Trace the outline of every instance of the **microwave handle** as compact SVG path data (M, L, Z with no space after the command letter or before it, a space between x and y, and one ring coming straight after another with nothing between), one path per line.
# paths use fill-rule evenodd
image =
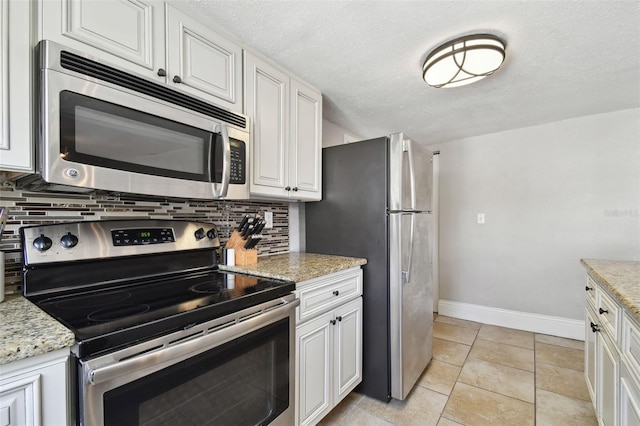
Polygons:
M231 152L230 142L226 125L220 124L215 126L215 133L219 133L222 135L223 143L223 160L222 181L220 185L212 181L214 196L216 198L226 197L230 181Z

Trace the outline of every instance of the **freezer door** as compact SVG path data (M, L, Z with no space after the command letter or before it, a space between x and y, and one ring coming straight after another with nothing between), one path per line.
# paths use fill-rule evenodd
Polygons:
M390 218L390 307L391 373L391 397L404 400L432 358L433 348L432 256L430 241L432 230L432 215L428 213L391 213Z
M390 174L389 183L389 211L432 211L433 172L431 151L421 146L408 138L402 133L391 134L389 146L390 152L389 158L390 164L389 170Z

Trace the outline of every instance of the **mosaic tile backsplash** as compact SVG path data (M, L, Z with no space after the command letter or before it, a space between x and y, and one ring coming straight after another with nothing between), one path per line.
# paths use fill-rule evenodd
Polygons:
M263 239L257 247L259 255L289 252L289 227L288 204L284 202L242 201L212 201L171 199L130 195L97 194L89 195L25 192L17 190L11 182L0 183L0 206L9 210L8 221L0 239L0 250L5 252L5 293L20 293L22 275L22 251L19 235L19 227L24 226L88 220L123 219L174 219L203 221L215 224L219 232L222 245L226 242L233 228L239 224L245 214L259 214L263 216L265 211L273 212L273 228L263 230Z

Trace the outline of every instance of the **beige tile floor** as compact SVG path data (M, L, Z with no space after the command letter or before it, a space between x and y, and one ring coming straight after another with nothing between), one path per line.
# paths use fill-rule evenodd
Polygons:
M437 315L434 322L434 357L405 402L393 400L387 404L353 392L321 421L320 425L364 425L477 426L486 425L589 426L597 423L583 375L583 342L467 321Z

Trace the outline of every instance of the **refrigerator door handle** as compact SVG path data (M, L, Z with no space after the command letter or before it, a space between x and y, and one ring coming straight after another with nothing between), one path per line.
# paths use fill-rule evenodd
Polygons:
M415 211L416 205L415 177L413 156L412 149L411 140L406 138L403 141L403 151L407 153L408 159L408 163L410 194L410 203L411 201L410 209Z
M415 219L415 214L411 213L410 230L410 237L409 246L408 261L406 267L406 271L404 268L402 271L402 281L404 285L410 282L410 273L412 264L414 247L414 241Z

